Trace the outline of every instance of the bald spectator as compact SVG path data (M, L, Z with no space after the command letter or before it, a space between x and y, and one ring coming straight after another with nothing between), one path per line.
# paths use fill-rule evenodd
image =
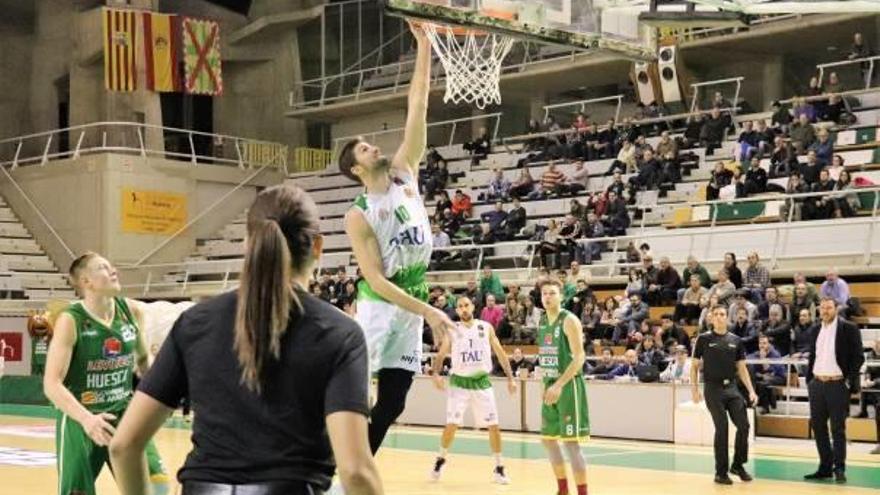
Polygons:
M710 276L706 268L700 264L698 260L692 255L687 257L687 265L682 274L682 280L689 281L691 276L695 275L699 277L700 285L708 289L712 285Z
M780 305L774 303L769 310L769 317L761 332L768 337L776 349L781 355L786 356L790 354L792 350L792 333L790 323L783 318L783 311Z
M510 362L511 370L514 376L523 376L527 377L534 369L535 363L525 358L525 357L521 349L516 347L510 357ZM500 366L496 368L496 376L504 376L503 370Z
M819 292L820 297L827 297L833 299L839 308L846 308L850 298L850 291L847 283L844 279L840 278L836 268L830 268L826 273L826 279L821 286Z
M719 304L727 306L736 293L736 287L729 279L729 274L727 270L722 268L718 271L717 276L718 281L710 288L707 295L710 299L713 296L717 297Z
M783 319L789 320L790 318L788 305L781 300L778 289L773 286L765 288L764 300L758 304L758 306L756 318L762 322L766 322L769 318L769 308L773 305L779 305L783 312Z
M638 355L634 349L629 349L624 354L624 361L615 366L609 373L596 377L602 379L613 379L619 377L632 377L632 379L636 379L636 368L639 364Z
M760 263L759 255L756 251L752 251L747 255L748 265L744 275L743 288L750 290L750 299L757 305L763 300L765 289L770 286L770 274L768 269Z

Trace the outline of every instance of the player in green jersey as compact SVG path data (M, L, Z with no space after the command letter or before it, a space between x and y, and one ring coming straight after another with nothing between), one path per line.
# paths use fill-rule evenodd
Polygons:
M537 338L539 349L539 361L544 383L544 393L542 411L542 441L547 451L557 483L559 495L569 495L565 465L560 442L567 452L573 473L578 495L587 495L587 481L585 460L581 451L579 441L588 438L590 429L585 385L582 372L585 356L581 322L575 315L561 308L563 285L558 279L548 278L538 283L546 313L541 317Z
M44 379L44 393L59 411L56 429L57 466L59 479L58 490L59 495L95 495L95 482L104 464L109 462L107 447L117 424L133 395L132 382L134 370L142 377L148 366L148 356L143 329L142 313L135 302L118 296L121 290L116 270L107 260L95 253L86 253L75 260L70 269L70 279L82 299L71 304L61 312L54 324L53 337L49 348ZM146 452L154 495L168 492L168 478L154 445L150 443Z

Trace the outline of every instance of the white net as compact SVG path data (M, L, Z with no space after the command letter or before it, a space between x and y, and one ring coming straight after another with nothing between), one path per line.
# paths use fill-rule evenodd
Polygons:
M509 52L515 40L511 37L492 33L480 33L470 30L458 36L452 29L425 22L422 26L445 70L446 76L446 89L443 102L464 103L472 104L481 109L490 104L500 104L501 100L499 82L502 62Z

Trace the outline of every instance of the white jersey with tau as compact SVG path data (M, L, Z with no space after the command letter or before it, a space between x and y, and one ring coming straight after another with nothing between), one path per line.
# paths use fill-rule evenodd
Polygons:
M454 329L450 334L451 340L451 367L450 374L460 377L467 377L484 376L491 373L493 367L492 360L492 353L490 339L491 325L479 319L473 319L469 328L465 323L457 322Z
M354 206L360 210L371 227L378 242L383 265L383 273L387 279L413 296L422 300L428 300L428 291L425 276L432 252L432 238L429 218L419 191L417 181L408 173L403 173L393 178L388 191L382 194L361 193L355 200ZM358 295L359 300L383 300L369 286L365 280L360 280Z

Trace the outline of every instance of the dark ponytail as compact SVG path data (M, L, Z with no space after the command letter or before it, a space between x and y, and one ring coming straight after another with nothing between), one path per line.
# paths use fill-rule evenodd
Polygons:
M244 264L241 273L235 327L234 347L242 370L242 382L251 390L260 393L266 380L265 371L271 365L281 359L281 342L290 321L301 315L302 307L292 282L294 273L303 269L309 260L315 236L319 233L317 209L311 198L301 189L291 186L275 186L260 193L249 211L247 226L248 237Z

